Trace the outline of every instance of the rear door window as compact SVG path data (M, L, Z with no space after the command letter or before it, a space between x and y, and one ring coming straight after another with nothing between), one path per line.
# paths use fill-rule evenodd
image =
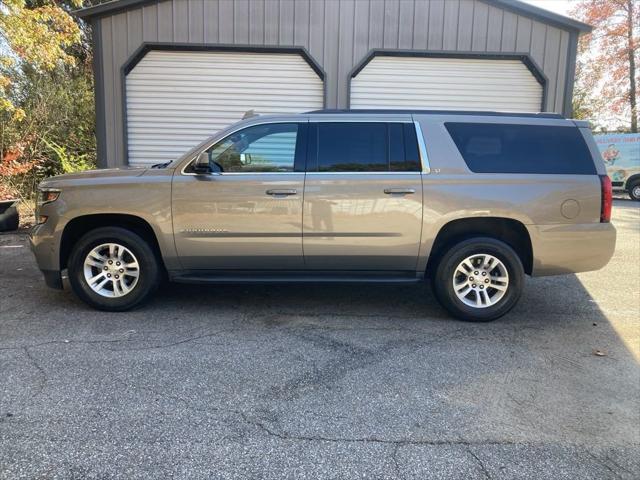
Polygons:
M378 172L401 171L421 171L414 128L412 123L356 122L320 122L310 124L310 150L308 171L327 172Z
M403 137L404 159L403 161L393 157L390 158L390 171L421 171L421 164L416 133L416 126L411 123L403 123Z
M578 128L549 126L484 123L468 123L446 122L445 126L470 170L477 173L561 174L576 174L587 175L596 174L595 166L587 146Z
M387 144L387 126L383 123L318 123L318 171L322 172L367 171L388 171Z

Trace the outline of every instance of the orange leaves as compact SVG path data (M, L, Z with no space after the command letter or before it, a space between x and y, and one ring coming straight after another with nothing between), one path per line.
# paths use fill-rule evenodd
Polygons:
M7 177L11 177L28 173L41 163L37 160L33 160L25 161L23 158L24 151L27 146L23 143L13 146L4 151L0 163L0 177L4 178Z

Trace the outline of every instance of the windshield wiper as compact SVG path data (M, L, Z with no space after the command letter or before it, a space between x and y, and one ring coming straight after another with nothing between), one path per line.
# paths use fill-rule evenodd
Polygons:
M167 161L169 162L155 164L150 167L152 168L166 168L171 162L172 161Z

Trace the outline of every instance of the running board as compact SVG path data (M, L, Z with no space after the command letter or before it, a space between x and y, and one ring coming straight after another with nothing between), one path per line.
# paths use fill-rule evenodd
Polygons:
M402 283L417 283L424 279L424 275L419 275L415 272L404 272L352 271L348 272L304 271L280 271L276 272L254 271L177 271L169 273L170 280L179 283L219 284L250 283L381 283L385 284Z

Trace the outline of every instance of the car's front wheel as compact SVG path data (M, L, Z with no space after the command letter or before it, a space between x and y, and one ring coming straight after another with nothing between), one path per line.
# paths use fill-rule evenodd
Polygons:
M153 293L159 284L160 274L157 258L148 243L141 237L135 233L120 227L105 227L93 230L84 235L74 246L68 262L69 281L76 295L83 301L97 309L111 311L125 311L139 305Z
M510 246L496 239L485 237L478 237L465 240L453 246L442 255L432 278L434 293L442 305L455 317L469 321L491 321L504 315L514 307L522 292L524 277L524 272L521 260Z

